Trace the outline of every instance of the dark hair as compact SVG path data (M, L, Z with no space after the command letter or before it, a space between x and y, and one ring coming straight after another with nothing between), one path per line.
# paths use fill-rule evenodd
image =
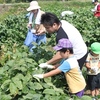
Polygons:
M98 2L98 0L94 0L94 4L96 2Z
M72 55L73 53L73 48L63 48L58 51L65 53L68 49Z
M47 12L43 14L42 13L41 20L41 24L49 26L53 26L54 23L58 24L59 26L60 22L60 21L56 15L52 13Z

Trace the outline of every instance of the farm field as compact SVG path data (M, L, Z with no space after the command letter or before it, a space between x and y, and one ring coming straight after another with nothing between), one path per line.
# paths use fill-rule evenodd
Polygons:
M62 74L57 75L53 77L43 79L33 78L31 74L42 73L49 71L48 69L40 69L38 65L43 62L45 62L51 58L55 52L55 51L52 50L52 46L56 45L55 44L55 35L49 36L47 35L48 42L39 46L36 45L38 44L34 44L38 47L34 49L34 53L30 53L28 47L26 47L23 43L25 39L27 32L27 27L26 27L28 20L25 16L28 12L27 13L26 8L30 5L27 3L20 3L16 4L12 4L8 6L3 6L2 8L0 19L0 87L1 85L0 92L0 100L70 100L70 96L69 91L64 78ZM62 2L52 1L48 2L44 1L39 1L39 5L40 5L42 10L46 12L50 12L54 13L61 19L66 20L74 25L79 30L83 37L83 38L87 45L89 50L89 48L91 43L92 43L96 41L100 42L100 20L94 17L92 11L91 13L91 9L95 7L91 4L91 0L68 0L70 1ZM88 99L86 100L91 100L91 96L87 92L81 99L74 96L72 100L83 100ZM61 12L66 10L69 10L74 12L75 13L71 16L67 15L66 16L61 18ZM86 80L86 69L84 66L82 71L85 78Z

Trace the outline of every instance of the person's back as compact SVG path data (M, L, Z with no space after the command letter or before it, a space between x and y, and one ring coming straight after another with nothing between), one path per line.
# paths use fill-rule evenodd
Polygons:
M83 39L80 33L73 25L66 21L63 20L61 21L63 30L65 31L68 36L69 39L73 45L74 55L78 58L76 59L80 59L83 55L85 55L87 51L87 47L86 44L85 44ZM75 39L75 37L76 37L76 38Z
M73 56L69 58L64 62L68 61L66 62L68 62L70 66L70 70L65 73L66 79L69 86L69 88L71 92L72 93L76 93L84 89L86 85L86 83L81 71L80 72L80 68L76 58ZM67 66L66 65L66 67L67 67ZM76 87L76 88L75 89L75 87Z
M31 12L30 13L28 19L29 17L29 21L27 27L28 25L28 31L27 36L24 42L25 45L29 47L30 51L33 52L33 48L36 48L35 44L34 46L33 43L34 42L38 45L40 45L42 43L46 43L46 31L44 27L40 22L41 18L41 15L45 13L46 12L41 11L40 8L42 7L39 6L37 1L33 1L29 4L31 5L27 8L27 11Z

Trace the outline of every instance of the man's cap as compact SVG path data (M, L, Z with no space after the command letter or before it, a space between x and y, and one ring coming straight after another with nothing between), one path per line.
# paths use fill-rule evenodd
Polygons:
M29 11L41 8L38 4L38 2L37 1L34 1L30 2L30 5L27 9L27 11Z
M100 43L99 42L95 42L91 44L91 51L96 54L100 54Z
M70 39L63 38L59 40L57 45L53 47L53 49L58 51L59 50L63 49L64 48L73 48L72 43L68 40Z

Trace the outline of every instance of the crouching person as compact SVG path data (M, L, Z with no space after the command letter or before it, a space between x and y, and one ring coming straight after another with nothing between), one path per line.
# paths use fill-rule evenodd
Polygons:
M50 68L55 69L47 73L43 74L37 74L33 75L33 77L44 78L53 76L62 72L64 72L67 82L67 85L68 83L70 93L75 95L79 97L82 97L84 93L84 89L86 85L86 83L81 71L78 63L77 60L73 54L73 47L71 43L68 39L63 38L59 40L58 43L54 48L54 50L60 51L60 55L64 58L63 59L59 65L57 66L48 65L44 67L45 66L40 65L41 68L48 68L52 69Z

